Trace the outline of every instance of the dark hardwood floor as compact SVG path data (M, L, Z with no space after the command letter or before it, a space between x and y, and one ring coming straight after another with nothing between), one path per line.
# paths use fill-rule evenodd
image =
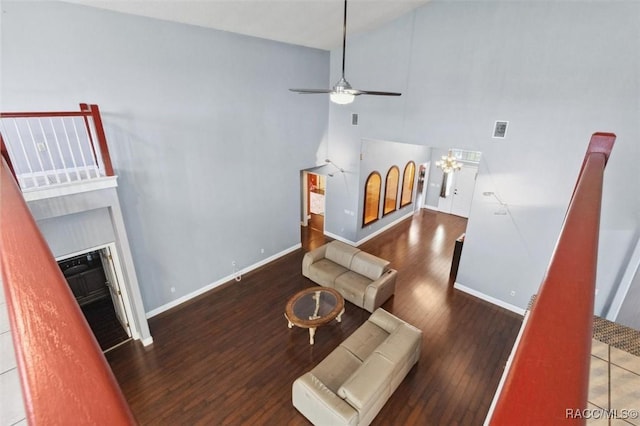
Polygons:
M296 378L312 368L368 318L369 313L348 303L341 323L334 322L317 330L314 346L309 346L307 329L288 329L283 313L287 299L297 291L314 284L301 275L301 261L306 248L319 244L318 235L303 231L304 247L242 277L242 281L223 286L149 320L155 343L146 349L137 342L126 343L105 354L138 421L144 425L220 425L305 425L309 423L291 404L291 385ZM424 210L359 247L390 261L399 272L396 294L382 307L423 330L424 336L420 359L372 423L380 425L481 425L484 419L521 323L520 316L451 288L448 279L455 239L465 230L466 220L453 216Z
M81 309L92 331L102 350L106 351L129 339L129 337L117 318L112 301L110 297L106 297L81 306Z

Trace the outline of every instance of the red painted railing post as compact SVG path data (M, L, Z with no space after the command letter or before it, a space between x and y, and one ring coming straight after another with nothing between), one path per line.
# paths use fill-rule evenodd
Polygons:
M80 110L90 112L93 120L96 133L98 148L100 151L105 170L105 176L114 176L113 168L109 152L105 133L98 105L92 104L80 103ZM95 142L91 136L91 133L87 119L85 117L85 122L94 154L95 156Z
M0 156L5 159L6 162L8 167L16 182L18 181L17 176L13 167L13 165L7 149L1 134L0 135Z
M106 176L113 176L114 173L110 156L107 143L106 135L104 130L102 121L98 105L92 104L90 108L94 122L100 150L105 169Z
M522 329L488 416L487 423L494 425L525 425L584 424L588 393L590 357L592 336L599 227L604 170L616 136L610 133L595 133L592 137L580 171L560 234L547 271L530 312L525 318Z

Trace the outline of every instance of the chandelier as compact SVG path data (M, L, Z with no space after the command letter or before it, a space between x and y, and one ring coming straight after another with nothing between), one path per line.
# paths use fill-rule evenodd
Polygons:
M445 174L447 174L455 171L459 171L462 167L462 163L456 161L455 157L453 157L451 151L449 151L447 156L442 156L440 160L436 161L436 166L442 169Z

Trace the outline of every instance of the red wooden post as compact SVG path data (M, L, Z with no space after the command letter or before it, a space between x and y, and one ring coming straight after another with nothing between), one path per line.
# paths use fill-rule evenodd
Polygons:
M491 425L546 425L571 423L584 424L585 420L579 411L587 407L588 388L599 228L604 169L615 140L615 135L608 133L596 133L591 138L555 250L531 311L524 323L519 342L514 351L511 367L506 371L502 388L497 396L494 409L488 418Z
M89 105L85 103L81 103L80 106L81 111L86 111L90 113L93 119L98 145L97 147L100 151L105 169L106 176L114 176L114 173L105 134L101 117L98 105L93 104ZM91 136L90 125L85 117L85 122L94 154L96 149L95 142Z
M105 168L106 176L113 176L114 173L108 148L107 142L106 135L104 131L103 125L98 105L93 104L89 106L91 111L94 122L95 127L98 140L99 147L102 157Z
M17 183L17 176L14 169L7 149L1 134L0 135L0 156L5 159L5 160L10 171Z
M48 424L94 424L131 425L136 423L124 397L63 276L35 222L4 160L0 159L0 221L2 228L0 235L0 257L3 283L9 315L28 422L33 425Z

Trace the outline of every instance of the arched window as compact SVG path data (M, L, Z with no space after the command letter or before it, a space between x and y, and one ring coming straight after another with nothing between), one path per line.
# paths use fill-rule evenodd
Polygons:
M389 170L386 177L385 186L385 197L384 202L383 215L389 214L397 209L397 201L399 182L399 170L397 166L392 166Z
M378 219L381 185L381 177L378 172L374 171L368 177L365 184L364 202L363 225L364 226L371 223Z
M413 201L413 189L415 174L415 163L411 160L405 167L403 177L403 181L400 207L403 207L409 204Z

